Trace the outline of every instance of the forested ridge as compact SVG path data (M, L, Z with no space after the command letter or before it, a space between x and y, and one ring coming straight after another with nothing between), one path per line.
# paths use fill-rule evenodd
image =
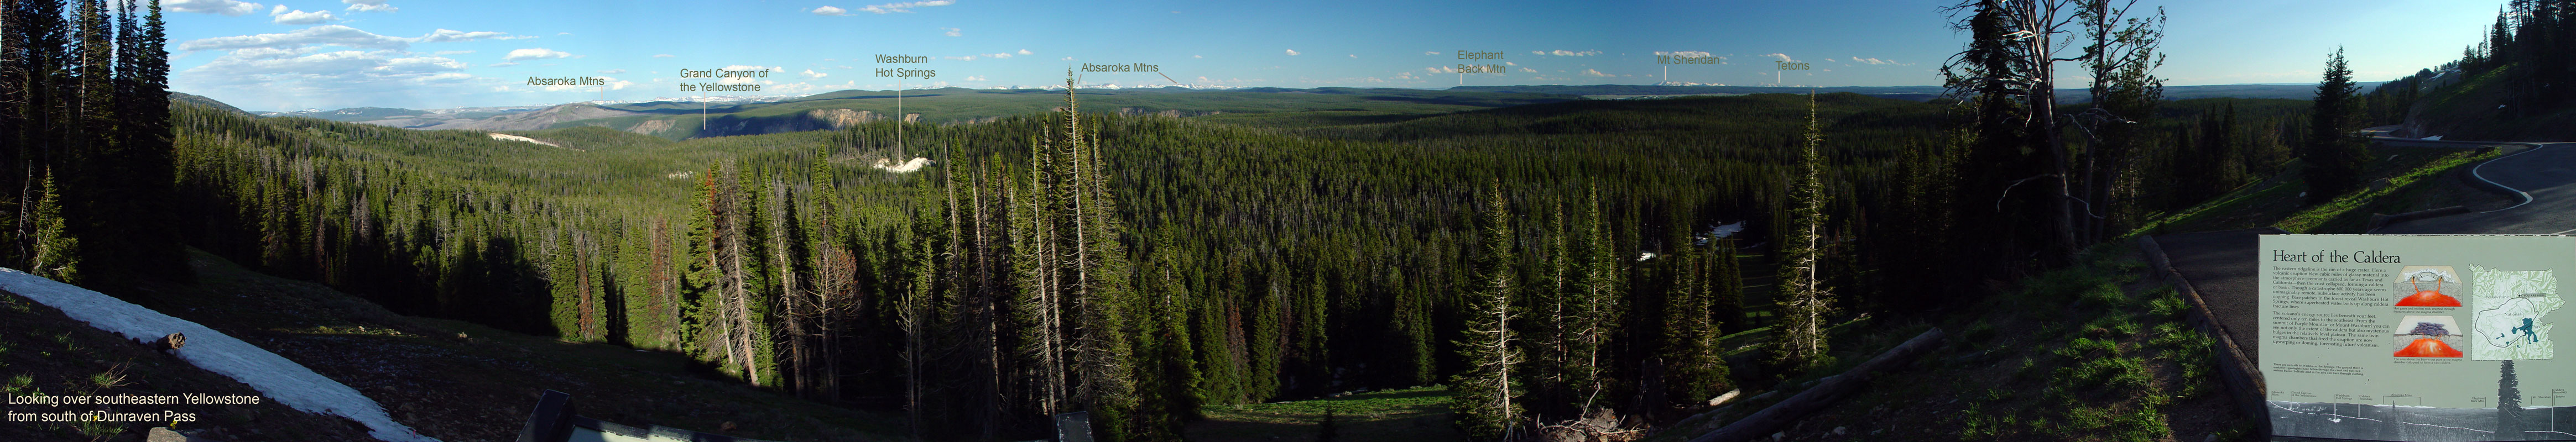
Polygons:
M1173 440L1203 406L1308 398L1352 390L1444 385L1457 395L1458 426L1477 438L1511 438L1600 409L1657 419L1740 385L1762 386L1832 364L1822 330L1872 312L1904 319L2061 262L2074 251L2293 164L2317 139L2306 103L2286 100L2162 100L2141 30L2087 49L2103 102L2070 104L2069 118L2051 117L2050 85L1991 81L2038 77L2010 59L2058 56L1992 44L2038 16L1991 1L1959 9L1976 42L1952 73L1958 98L1918 102L1842 93L1551 102L1423 116L1179 118L1086 108L1070 87L1057 111L943 125L860 122L841 129L677 140L588 126L511 133L554 145L497 139L482 131L417 131L299 117L263 118L169 98L161 86L157 12L110 14L88 0L72 11L13 1L7 42L80 51L11 51L7 129L12 249L5 264L102 286L133 277L184 278L180 241L272 274L317 281L408 314L460 319L528 333L685 354L712 376L821 401L903 412L913 433L929 439L1019 440L1044 434L1049 414L1088 411L1106 440ZM1762 335L1769 357L1729 360L1722 336ZM937 165L908 174L868 166L916 154ZM49 25L35 17L100 17Z
M1200 404L1240 403L1446 382L1460 367L1461 312L1479 261L1526 281L1519 310L1583 305L1590 313L1521 321L1525 338L1578 349L1531 356L1545 377L1589 376L1599 383L1530 382L1541 416L1570 416L1582 402L1635 402L1638 364L1683 341L1667 332L1667 302L1695 303L1716 243L1695 238L1714 225L1767 214L1789 164L1750 146L1789 140L1677 138L1700 127L1637 131L1635 137L1494 139L1474 114L1459 115L1440 140L1407 143L1305 136L1162 117L1028 115L986 124L908 127L903 144L941 160L925 173L897 174L856 165L894 148L892 122L829 131L671 141L596 128L522 132L561 148L453 131L420 132L301 118L258 119L196 106L178 111L181 206L191 244L276 273L316 279L405 312L474 320L522 331L691 353L743 381L826 399L989 397L989 401L908 401L926 434L979 438L1022 434L1048 411L1103 410L1089 400L1121 388L1127 435L1165 437ZM1896 143L1933 137L1937 106L1837 94L1821 98L1829 136ZM1512 262L1490 262L1479 213L1498 207L1512 219ZM1888 153L1835 150L1833 174L1860 174L1891 161ZM1649 102L1753 111L1793 98L1785 96ZM1725 317L1673 316L1677 324L1749 329L1731 308ZM1512 121L1508 125L1579 134L1615 129ZM1729 381L1700 374L1695 384L1669 387L1698 394ZM1637 260L1642 252L1677 258Z
M1025 437L1051 412L1090 410L1133 439L1170 438L1200 404L1246 403L1455 381L1473 362L1462 353L1487 275L1509 274L1518 396L1533 418L1571 417L1585 406L1651 409L1732 388L1714 336L1769 325L1764 272L1790 181L1806 95L1550 104L1455 114L1392 124L1263 130L1165 117L1033 115L980 124L907 126L902 144L941 160L923 173L901 174L860 166L895 149L893 122L837 130L672 141L594 127L517 133L563 146L499 140L471 131L414 131L302 118L255 118L188 104L177 107L180 208L189 243L274 273L321 281L408 313L466 319L527 332L687 353L736 380L819 399L911 410L923 435L967 439ZM1942 150L1941 105L1828 93L1817 100L1828 233L1858 239L1924 166L1902 163ZM1927 304L1923 298L1885 294L1868 241L1837 241L1823 251L1827 277L1854 312ZM2231 103L2192 101L2167 108L2175 115L2216 115ZM1755 231L1709 242L1711 226L1750 219ZM2239 100L2252 115L2281 115L2297 107ZM2161 123L2178 137L2198 125Z

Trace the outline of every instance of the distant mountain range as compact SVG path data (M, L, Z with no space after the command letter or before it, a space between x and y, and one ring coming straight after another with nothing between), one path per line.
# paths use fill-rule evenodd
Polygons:
M1896 99L1927 101L1941 96L1946 91L1938 86L1832 87L1709 86L1607 85L1578 86L1535 85L1531 86L1460 86L1447 90L1564 94L1599 98L1614 97L1693 95L1729 95L1767 93L1805 93L1811 90L1821 93L1853 93ZM2235 84L2221 85L2166 86L2163 98L2174 100L2205 98L2245 98L2312 99L2316 90L2316 84ZM2090 100L2089 89L2061 88L2056 91L2060 103L2082 103ZM2384 82L2361 82L2362 92L2367 93Z
M844 90L797 97L730 97L702 102L673 99L639 102L586 102L547 106L504 106L422 110L376 107L248 113L264 117L300 117L426 130L452 129L490 131L536 130L580 126L596 126L672 139L830 129L893 119L936 124L967 123L1052 110L1062 104L1061 89L982 89L944 88L900 91L906 99L898 109L895 91ZM1681 85L1601 85L1579 86L1536 85L1532 86L1466 86L1443 89L1341 88L1290 89L1265 87L1215 90L1174 87L1083 90L1085 109L1130 114L1157 114L1181 117L1207 117L1249 124L1300 119L1321 119L1352 124L1395 121L1462 111L1566 101L1776 93L1851 93L1896 100L1929 101L1943 96L1943 88L1932 86L1853 87L1786 87ZM2164 97L2175 100L2216 97L2306 99L2314 95L2314 85L2282 84L2167 86ZM2090 98L2084 89L2059 89L2060 102L2077 103ZM233 109L206 97L174 93L174 98Z

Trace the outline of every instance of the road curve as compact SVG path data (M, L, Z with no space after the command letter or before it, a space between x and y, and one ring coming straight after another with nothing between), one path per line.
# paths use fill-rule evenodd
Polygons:
M2519 150L2472 167L2470 177L2519 192L2522 196L2517 204L2491 211L2431 218L2392 224L2369 233L2404 234L2547 234L2576 233L2576 142L2486 142L2436 141L2374 136L2374 142L2384 145L2402 145L2432 147L2465 147L2498 146ZM2374 127L2374 135L2383 130Z

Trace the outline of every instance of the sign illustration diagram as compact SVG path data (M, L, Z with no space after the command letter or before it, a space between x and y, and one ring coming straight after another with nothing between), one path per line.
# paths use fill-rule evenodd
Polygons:
M2473 360L2516 360L2549 359L2554 358L2554 344L2549 335L2555 326L2546 316L2563 306L2564 302L2556 292L2557 282L2552 271L2510 271L2470 267L2481 286L2474 291L2470 353Z
M2400 293L2404 296L2394 305L2402 307L2460 307L2460 303L2456 298L2442 293L2446 286L2456 293L2461 285L2458 277L2450 266L2406 266L2401 271L2404 281Z

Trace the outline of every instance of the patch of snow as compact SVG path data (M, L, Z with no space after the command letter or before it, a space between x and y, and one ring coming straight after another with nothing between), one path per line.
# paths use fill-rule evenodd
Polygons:
M100 293L7 268L0 268L0 289L64 311L67 316L103 330L118 333L130 339L153 340L174 332L187 335L186 346L173 351L178 357L204 369L238 380L261 392L265 397L301 411L338 415L368 426L371 436L388 442L437 441L393 420L378 403L351 388L285 358L199 324L162 314Z
M1693 245L1708 245L1712 241L1729 237L1745 230L1748 221L1741 221L1733 223L1722 225L1711 226L1706 236L1696 238Z
M2443 136L2441 135L2434 135L2432 136L2428 136L2421 139L2426 140L2436 140L2434 141L2442 140Z
M932 161L922 157L915 157L908 161L898 164L894 163L889 159L878 159L872 167L897 173L908 173L917 171L933 163Z
M537 144L554 147L563 147L557 144L527 137L498 133L487 133L493 140L510 141L517 141Z

